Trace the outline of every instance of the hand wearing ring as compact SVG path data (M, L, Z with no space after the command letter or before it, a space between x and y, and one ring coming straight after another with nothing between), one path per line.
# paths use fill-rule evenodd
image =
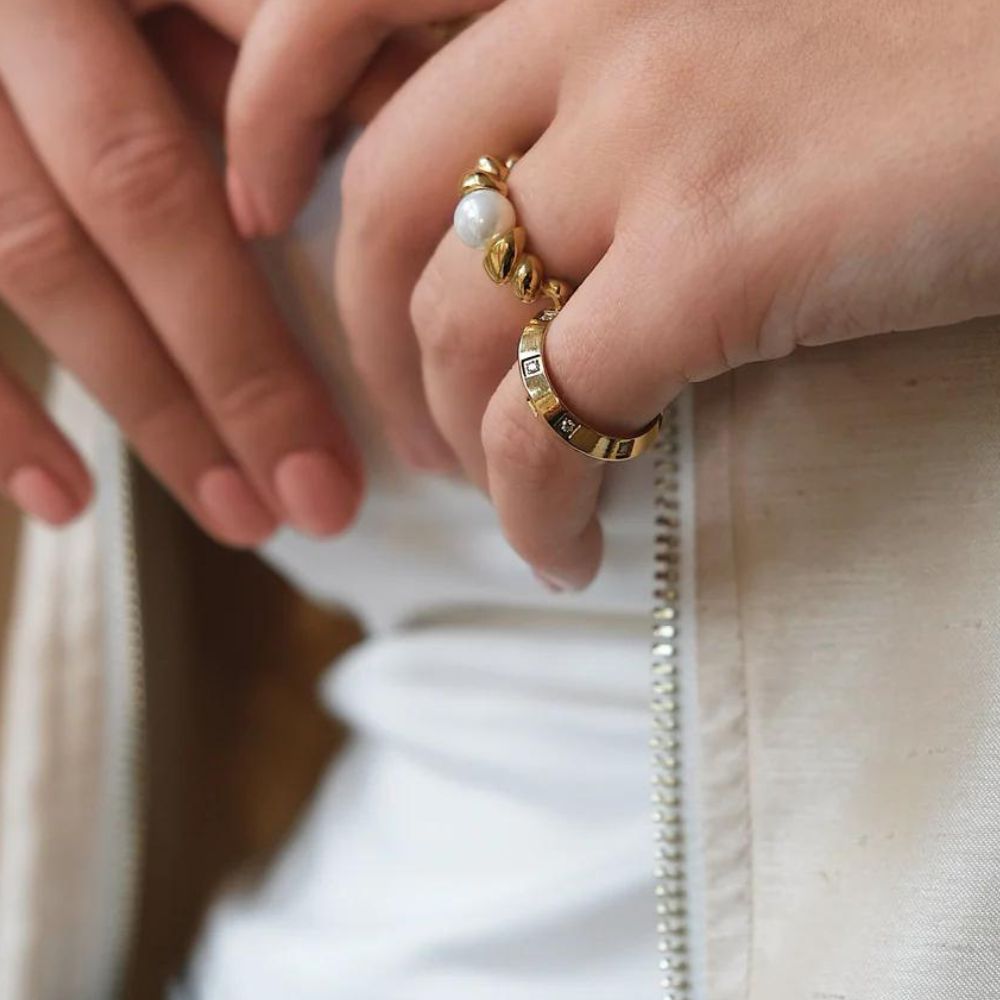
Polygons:
M532 303L541 296L549 300L550 308L538 314L522 331L518 352L518 368L530 407L562 440L582 454L606 462L626 461L639 456L656 442L662 423L662 415L657 415L637 435L625 436L605 434L589 426L567 406L559 396L545 363L544 346L548 329L572 294L572 286L566 281L545 276L542 262L536 255L525 252L526 231L515 225L516 213L507 196L509 171L517 158L512 156L503 162L489 155L480 157L476 168L465 175L460 185L461 199L455 211L454 223L457 236L468 246L485 251L484 269L498 286L510 283L517 298L524 303Z
M642 461L618 469L583 457L525 405L529 374L515 362L524 331L545 304L538 276L557 275L577 288L546 330L537 356L566 415L610 441L637 437L685 385L751 362L783 357L797 346L923 328L1000 312L1000 261L996 249L996 115L1000 18L995 5L959 0L943 15L935 0L841 0L835 18L820 0L738 5L589 2L507 0L452 42L385 109L356 147L346 173L338 288L346 329L362 378L386 411L392 436L419 442L430 430L418 417L424 404L469 477L488 490L508 539L533 567L570 587L587 584L601 562L597 502L605 476L642 475ZM458 227L481 251L473 253L449 227L463 170L472 198ZM514 149L524 153L506 178L475 157ZM740 375L737 385L791 377L787 372ZM529 266L516 283L510 267L518 257Z

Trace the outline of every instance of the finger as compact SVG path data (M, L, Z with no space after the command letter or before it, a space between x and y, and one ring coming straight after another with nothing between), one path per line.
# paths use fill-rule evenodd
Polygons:
M4 428L0 442L0 484L5 495L25 513L55 526L66 524L78 515L88 503L92 490L89 474L67 439L55 426L36 401L19 382L0 369L0 427Z
M399 32L387 40L373 57L353 88L344 99L342 116L346 121L362 125L368 124L397 91L430 57L440 46L439 40L427 31L413 29Z
M233 42L239 42L245 35L260 5L260 0L180 0L202 21ZM128 0L126 5L134 15L141 16L162 11L171 13L176 12L178 0Z
M480 20L425 65L370 126L352 152L345 174L343 219L335 265L339 304L355 365L381 415L391 442L405 459L417 467L434 468L447 464L450 453L434 425L424 394L418 350L410 320L410 300L421 271L450 224L457 197L457 181L481 153L528 149L553 119L556 100L555 67L534 53L535 38L528 45L518 26L491 14ZM497 52L504 52L504 85L483 87L483 67L493 62Z
M522 327L545 303L524 304L515 297L510 285L495 286L484 271L482 253L470 250L450 230L437 248L414 291L410 312L421 350L425 390L434 419L471 480L485 487L486 471L480 428L487 403L512 363ZM562 183L578 162L581 147L572 131L563 132L557 122L517 164L509 178L510 197L516 207L518 223L527 232L527 250L539 256L548 274L578 285L603 257L612 240L616 206L587 197L587 212L580 212L580 188Z
M8 103L0 90L0 295L37 334L46 347L94 393L131 439L141 457L204 527L223 541L236 545L257 545L274 530L276 522L231 458L129 295L70 214L35 157Z
M362 0L332 4L325 0L300 0L292 5L283 0L265 0L245 37L232 88L228 114L229 193L244 236L278 232L288 223L311 188L326 141L331 116L340 107L392 29L467 13L489 6L496 0Z
M236 59L236 49L232 42L214 30L191 12L180 8L170 8L147 16L140 23L141 30L153 49L161 66L176 89L199 120L212 127L222 125L226 98Z
M0 58L11 98L39 154L76 213L128 285L233 454L271 506L299 528L313 534L333 534L350 522L360 498L360 463L320 381L302 357L232 225L211 163L123 11L97 0L37 0L32 5L3 4ZM37 73L38 64L59 66L58 76Z
M668 290L657 292L656 269L621 242L616 242L550 327L545 349L546 367L563 402L583 420L604 432L628 437L664 409L685 381L682 362L694 358L686 349L695 343L684 331L692 313L676 293L682 286L661 271L658 282ZM573 450L530 410L516 364L489 403L482 427L490 493L508 541L543 577L569 589L578 589L590 582L599 567L601 550L597 505L603 475L616 471ZM670 343L686 347L670 363Z
M232 41L189 10L170 6L145 15L140 22L140 28L172 84L198 119L214 129L222 125L238 50ZM399 32L385 42L364 70L357 83L344 100L342 111L332 116L325 140L327 150L342 139L351 124L367 124L396 91L436 49L438 42L428 30L414 29ZM243 28L232 40L239 41L244 33Z

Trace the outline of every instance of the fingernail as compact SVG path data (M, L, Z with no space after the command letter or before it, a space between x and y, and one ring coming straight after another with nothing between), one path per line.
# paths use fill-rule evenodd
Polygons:
M232 217L237 230L244 240L252 240L261 233L261 225L248 189L245 183L233 166L229 165L226 171L226 189Z
M552 593L557 594L578 590L579 588L571 583L563 580L557 577L539 570L533 570L534 574L537 580L548 590Z
M46 469L36 466L27 466L16 470L7 481L7 491L12 500L26 513L54 526L61 526L73 519L82 509L83 504Z
M273 533L277 526L275 519L263 504L248 480L235 466L223 465L209 470L200 477L196 491L198 501L215 530L228 542L235 545L243 546L260 544Z
M283 459L276 469L275 486L280 500L294 526L307 534L324 537L340 533L350 524L357 510L359 495L357 487L337 462L327 452L316 450L292 454Z

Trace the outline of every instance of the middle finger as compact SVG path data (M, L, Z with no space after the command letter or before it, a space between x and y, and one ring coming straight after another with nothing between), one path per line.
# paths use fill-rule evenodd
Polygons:
M503 6L486 15L430 60L380 113L353 150L345 174L344 214L336 263L338 299L356 367L384 421L390 441L411 464L425 468L448 467L450 454L432 420L422 385L419 353L410 319L410 298L424 266L447 227L454 207L456 182L471 158L493 146L498 154L530 146L552 119L556 100L553 59L537 55L542 42L519 20L501 17ZM501 67L494 67L497 48L511 52ZM502 76L502 85L489 86L491 68Z

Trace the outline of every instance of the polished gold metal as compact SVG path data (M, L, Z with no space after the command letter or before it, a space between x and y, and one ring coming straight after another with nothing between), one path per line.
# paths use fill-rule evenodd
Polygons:
M504 284L511 280L524 251L526 236L524 228L516 227L510 231L495 238L487 247L483 263L486 271L494 282L499 285Z
M476 190L492 189L497 191L506 197L508 193L508 186L506 181L494 175L477 170L467 173L461 180L459 187L459 196L464 196Z
M546 278L541 287L541 294L550 300L554 310L558 312L564 307L574 290L571 284L562 279L554 278Z
M592 458L606 462L622 462L638 457L655 443L662 427L663 417L661 413L634 436L622 437L605 434L589 426L563 403L555 389L546 368L544 352L545 340L550 324L558 315L558 310L544 310L526 325L521 335L518 352L518 367L529 404L536 415L545 421L559 438L576 450Z
M530 304L537 300L544 280L544 269L541 261L535 254L525 253L515 268L511 281L512 287L516 296L523 302Z
M573 285L561 279L546 277L544 266L538 256L526 252L526 235L523 228L516 226L511 230L496 237L486 247L483 262L484 268L493 282L499 285L510 284L515 295L523 302L533 303L540 297L547 298L556 312L563 308L573 291ZM503 161L491 155L483 155L478 158L474 169L465 174L460 182L459 192L462 197L474 191L489 187L508 197L508 178L511 169L520 157L512 155Z
M484 155L479 158L476 164L475 170L481 173L490 175L495 177L501 181L506 181L510 171L510 167L508 163L490 155Z
M521 157L520 154L515 153L510 155L505 159L504 163L508 171L512 170Z

